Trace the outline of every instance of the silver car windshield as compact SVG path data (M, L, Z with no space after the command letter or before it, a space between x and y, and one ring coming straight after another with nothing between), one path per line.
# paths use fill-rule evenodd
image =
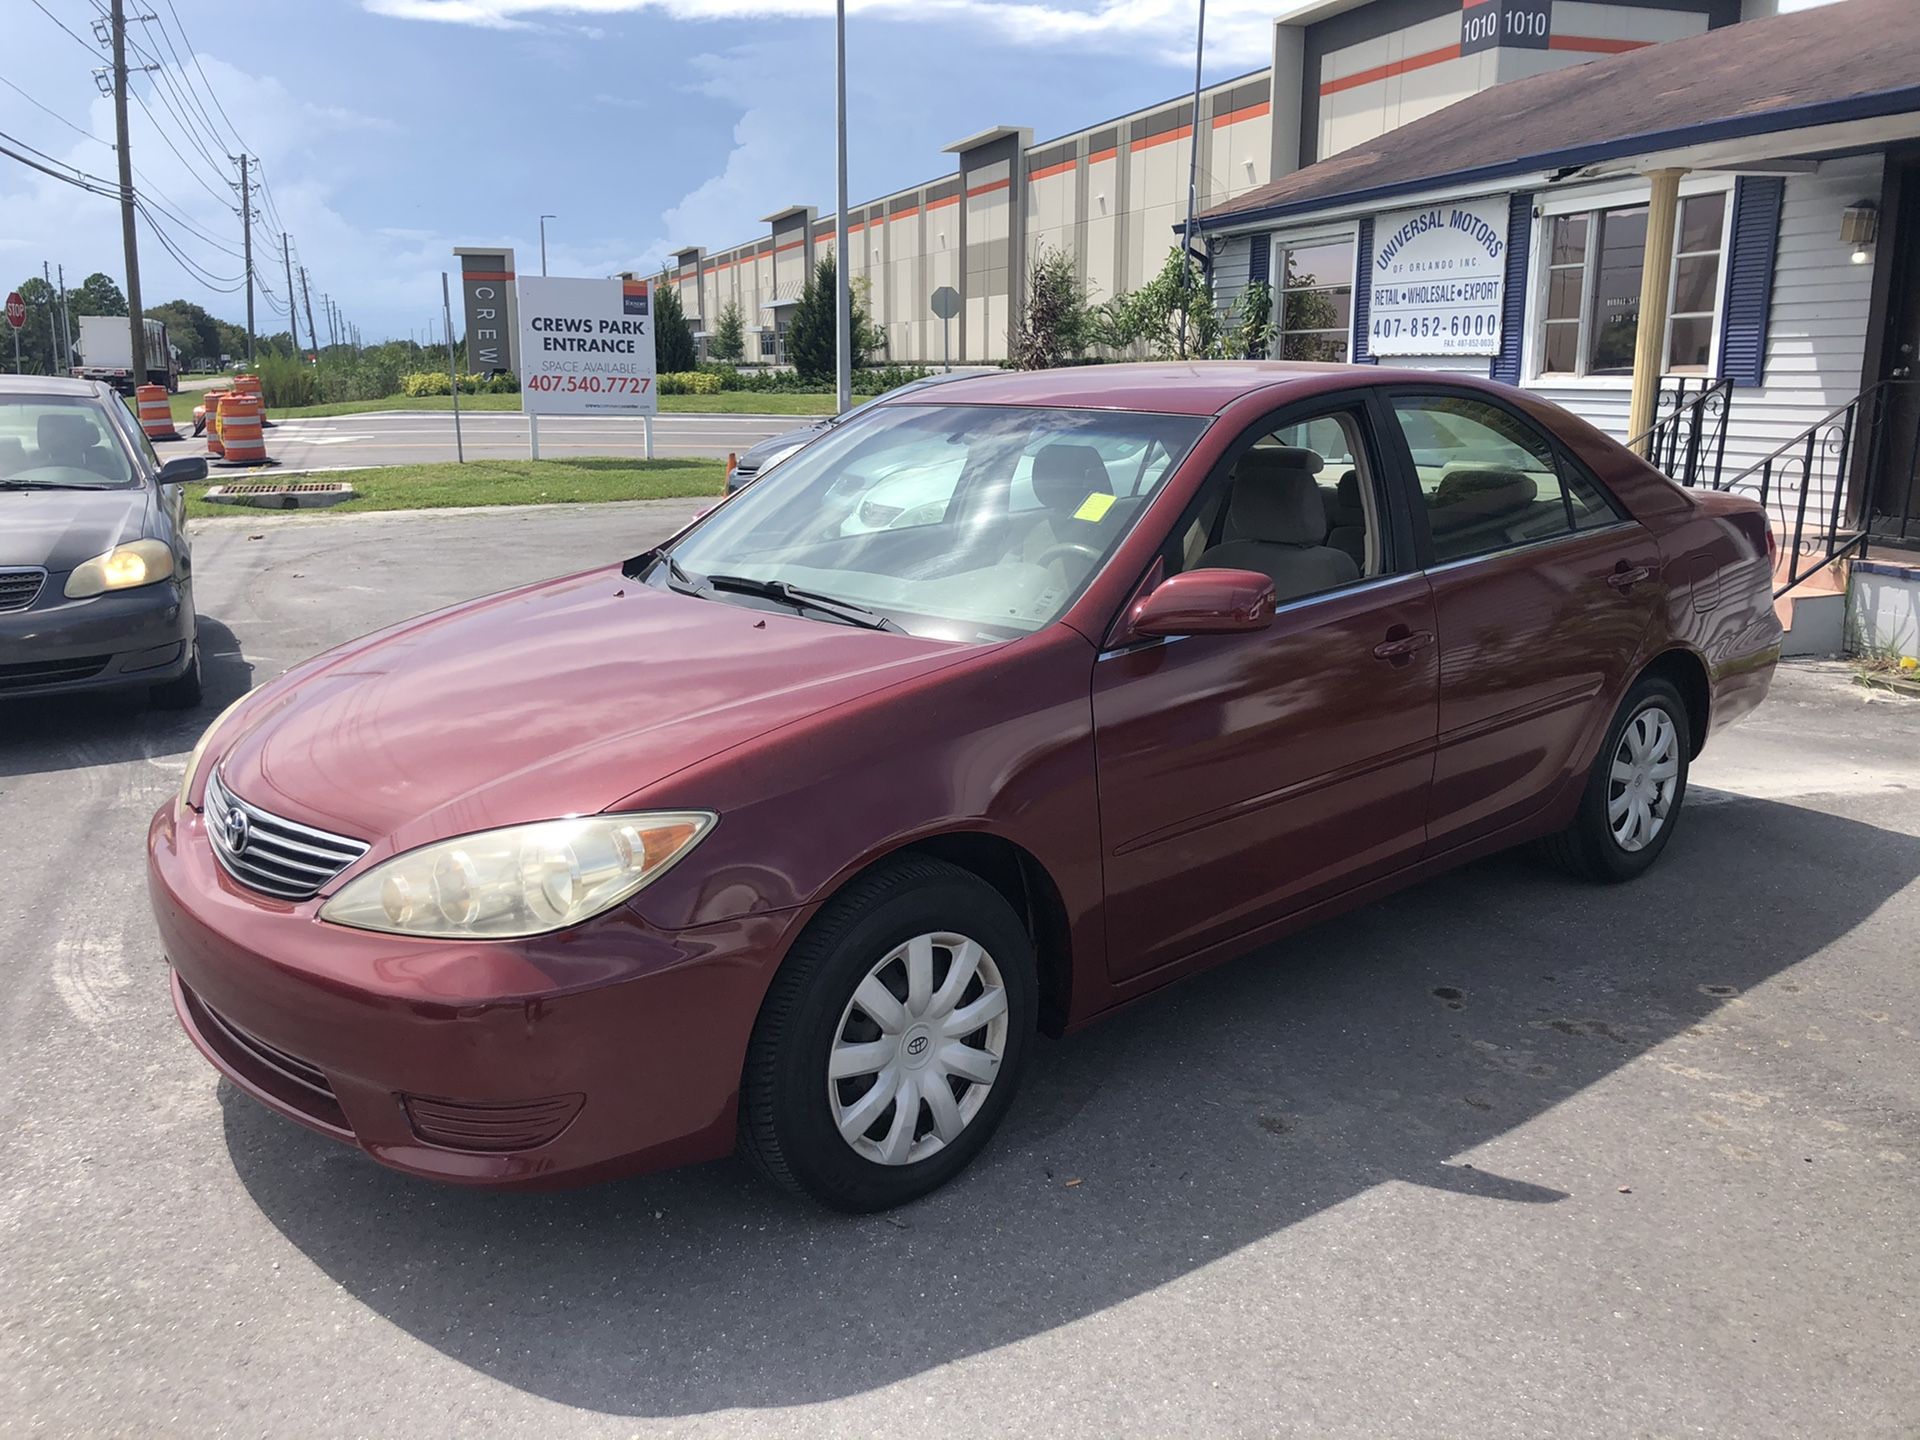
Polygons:
M823 436L729 501L672 548L683 586L718 576L781 584L867 609L912 633L949 639L990 640L1033 631L1055 620L1078 597L1206 428L1205 418L1148 413L991 406L888 404Z
M105 412L94 402L76 397L0 397L0 488L123 488L136 482L128 451Z

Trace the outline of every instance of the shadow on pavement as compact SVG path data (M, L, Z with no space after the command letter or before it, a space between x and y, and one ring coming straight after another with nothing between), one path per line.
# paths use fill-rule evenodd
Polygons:
M203 671L203 701L194 711L167 711L149 705L144 687L4 701L6 726L0 733L0 777L70 770L189 752L216 715L252 687L253 666L246 660L237 637L224 623L203 614L197 619Z
M1568 1197L1525 1176L1488 1174L1457 1158L1551 1109L1842 937L1920 873L1920 840L1808 809L1699 793L1662 866L1630 887L1577 886L1516 855L1484 862L1250 956L1040 1053L1025 1094L980 1165L950 1188L895 1215L854 1219L825 1214L761 1186L734 1162L555 1196L505 1196L442 1188L399 1176L276 1118L224 1086L226 1141L239 1176L267 1217L313 1262L371 1310L480 1373L543 1397L607 1413L669 1415L806 1403L862 1392L1049 1330L1128 1300L1392 1179L1454 1192L1454 1204L1551 1204Z

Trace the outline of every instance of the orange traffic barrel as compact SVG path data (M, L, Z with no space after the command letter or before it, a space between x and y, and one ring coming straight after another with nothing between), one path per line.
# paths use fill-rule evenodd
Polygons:
M135 388L139 420L144 433L149 440L172 440L181 438L173 422L168 396L164 387L156 385L143 385Z
M264 464L267 458L261 423L261 406L258 396L239 391L229 391L220 399L218 410L219 439L223 449L225 464Z
M258 375L246 373L236 375L233 388L241 393L253 395L260 403L260 417L263 428L269 424L261 379Z
M230 391L213 390L206 393L204 409L204 424L208 455L217 458L224 454L220 433L219 404Z

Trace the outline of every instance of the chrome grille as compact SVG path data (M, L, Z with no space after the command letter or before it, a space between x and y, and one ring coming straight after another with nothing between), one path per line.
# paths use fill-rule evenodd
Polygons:
M31 605L37 597L45 580L46 570L36 567L0 569L0 612L23 610Z
M212 849L221 866L239 882L261 893L287 900L307 900L366 852L367 843L306 826L266 812L228 792L216 770L209 776L205 792L205 816Z

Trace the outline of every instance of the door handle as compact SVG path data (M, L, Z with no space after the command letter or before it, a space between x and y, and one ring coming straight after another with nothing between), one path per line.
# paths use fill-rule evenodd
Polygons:
M1642 583L1652 578L1652 572L1643 565L1629 568L1620 568L1606 576L1606 583L1622 593L1627 592L1633 585Z
M1377 658L1399 661L1431 645L1435 641L1432 632L1419 631L1387 639L1373 647L1373 655Z

